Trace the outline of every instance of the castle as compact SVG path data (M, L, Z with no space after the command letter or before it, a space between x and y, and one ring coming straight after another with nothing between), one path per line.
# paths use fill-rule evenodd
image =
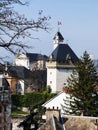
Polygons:
M58 31L53 39L54 49L52 53L51 53L49 57L48 57L45 55L30 53L20 54L16 57L15 61L15 65L18 66L24 66L28 69L33 70L45 70L46 68L47 74L47 87L50 87L52 93L57 93L61 91L64 86L65 88L67 84L67 80L71 73L74 71L76 62L78 62L79 59L78 58L74 52L70 47L69 45L64 43L64 39L61 33Z

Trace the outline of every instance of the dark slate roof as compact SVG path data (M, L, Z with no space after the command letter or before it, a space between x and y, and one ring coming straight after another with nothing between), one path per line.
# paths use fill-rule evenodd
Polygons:
M29 59L30 62L32 62L44 59L45 60L47 60L49 58L45 55L44 55L36 53L26 53L26 55Z
M54 35L56 36L52 39L55 39L56 37L57 35L60 41L61 41L65 40L64 39L60 32L58 32Z
M11 66L7 68L9 69L7 70L9 75L9 76L18 78L22 79L27 78L34 78L34 76L33 72L23 66Z
M76 55L73 51L68 44L59 44L55 50L53 51L51 55L52 55L52 60L59 62L57 63L62 62L66 62L67 61L67 57L70 56L72 62L75 63L79 61L78 57Z

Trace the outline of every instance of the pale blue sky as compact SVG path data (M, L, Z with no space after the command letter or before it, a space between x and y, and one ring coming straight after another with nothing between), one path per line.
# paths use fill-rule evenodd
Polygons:
M29 40L28 42L31 46L31 42L34 48L31 50L29 50L29 52L33 52L40 53L48 55L53 51L53 38L58 29L58 25L57 24L59 20L60 22L61 20L62 24L60 27L60 31L62 34L65 40L65 44L68 39L68 42L67 42L69 45L77 55L78 57L82 56L84 51L86 50L89 53L95 56L95 60L96 59L98 58L98 15L98 0L29 0L29 4L30 2L30 5L25 7L23 6L18 7L18 11L23 14L23 13L26 14L27 17L32 18L36 18L39 10L43 10L43 14L47 16L51 16L50 25L51 30L49 30L49 33L42 31L35 33L36 37L39 37L40 40ZM28 1L28 0L24 0L27 1Z

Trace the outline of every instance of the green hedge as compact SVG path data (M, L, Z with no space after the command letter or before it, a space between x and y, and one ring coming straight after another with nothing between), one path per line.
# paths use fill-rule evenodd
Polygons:
M56 94L49 93L45 92L41 93L27 93L24 95L12 95L11 97L12 101L12 105L18 107L28 107L32 106L33 107L39 104L42 104L48 100L56 95Z

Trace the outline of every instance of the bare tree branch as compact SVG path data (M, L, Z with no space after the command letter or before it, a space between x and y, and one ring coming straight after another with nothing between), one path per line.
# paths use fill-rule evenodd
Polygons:
M17 50L25 50L25 48L29 47L23 43L22 44L22 39L26 38L26 37L30 38L34 38L31 34L30 32L33 31L38 31L40 29L47 31L48 31L49 27L48 22L50 19L50 17L48 17L42 16L42 11L43 13L42 9L40 12L39 10L38 19L36 20L28 20L24 15L20 15L16 12L13 10L12 5L17 4L25 5L25 3L23 3L19 0L1 0L0 3L0 47L2 47L8 51L13 52L11 53L16 54L17 52Z

